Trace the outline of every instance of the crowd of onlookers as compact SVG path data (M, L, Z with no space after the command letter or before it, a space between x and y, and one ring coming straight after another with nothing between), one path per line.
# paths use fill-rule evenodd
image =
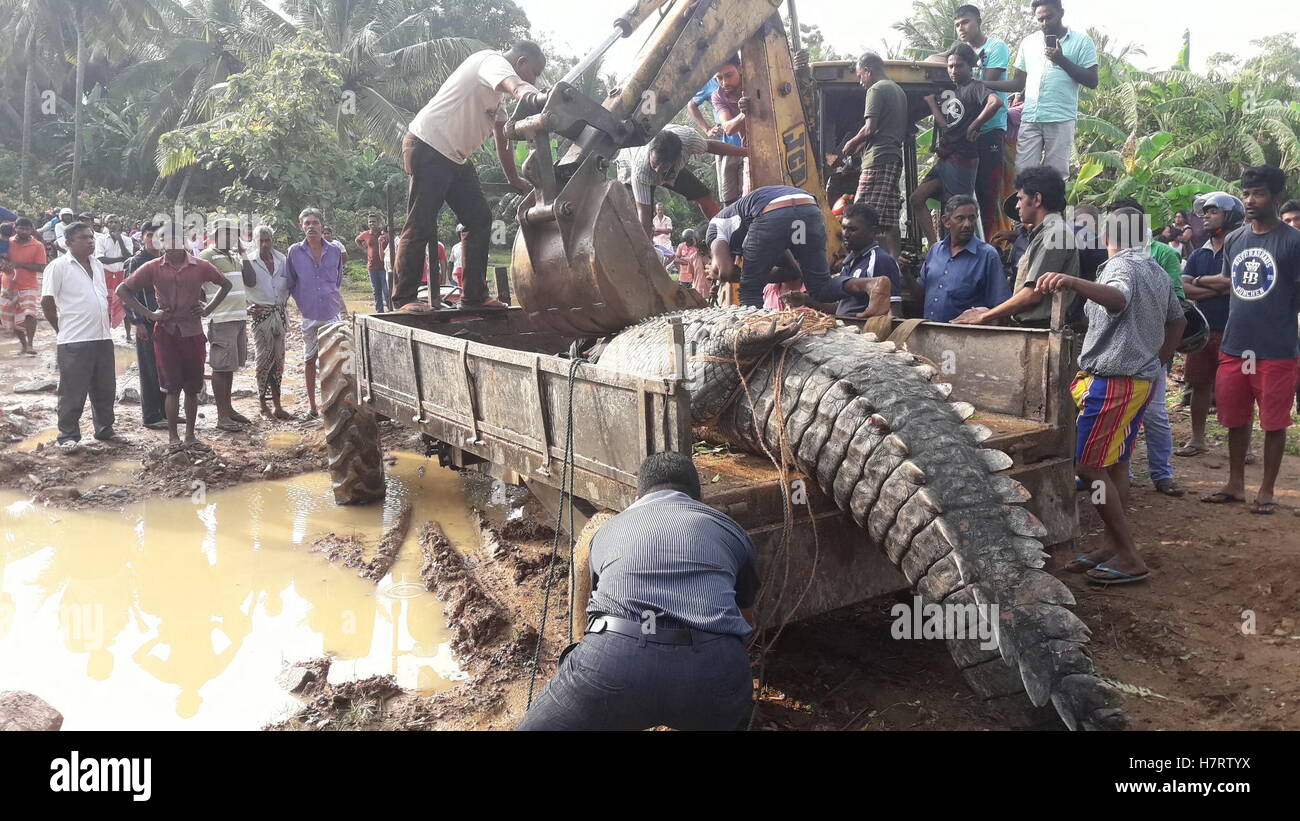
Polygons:
M952 88L926 98L935 124L934 164L906 203L900 195L904 140L910 129L908 98L878 54L866 53L855 63L859 81L867 90L862 128L845 140L827 188L843 233L843 259L829 260L825 226L814 196L795 187L776 185L750 190L742 152L736 157L740 186L724 181L722 166L732 153L686 127L672 126L620 164L656 245L666 245L673 229L660 204L651 219L654 185L693 199L708 219L707 230L685 230L675 251L664 251L684 281L720 302L826 311L845 318L916 317L937 323L1052 328L1054 293L1062 293L1060 323L1076 330L1082 341L1073 393L1080 409L1077 457L1081 487L1092 489L1108 533L1103 547L1073 562L1071 568L1105 584L1146 578L1123 515L1129 484L1129 458L1139 431L1144 432L1151 480L1158 493L1184 496L1174 477L1174 456L1192 457L1206 452L1205 423L1212 405L1229 433L1231 475L1224 488L1203 498L1206 503L1244 502L1244 465L1257 459L1248 448L1255 404L1265 433L1262 481L1248 509L1263 516L1275 512L1274 486L1297 392L1297 243L1300 201L1285 201L1283 172L1269 165L1244 169L1241 197L1210 191L1155 230L1141 202L1127 196L1099 206L1067 206L1067 187L1080 88L1097 86L1097 53L1088 35L1066 28L1060 0L1037 0L1031 5L1040 30L1021 42L1012 77L1011 50L1004 41L984 32L978 7L961 6L954 15L959 43L933 60L946 63ZM750 106L733 59L690 105L690 115L711 136L739 134L738 148L746 150L745 121ZM1192 439L1176 450L1165 395L1175 355L1186 353L1182 402L1191 408ZM717 154L721 207L688 168L686 158L707 153ZM928 240L924 255L901 252L900 217L906 205L910 237ZM930 199L939 200L942 235L929 216ZM791 239L794 225L814 227L802 240ZM711 99L716 123L712 125L699 105Z

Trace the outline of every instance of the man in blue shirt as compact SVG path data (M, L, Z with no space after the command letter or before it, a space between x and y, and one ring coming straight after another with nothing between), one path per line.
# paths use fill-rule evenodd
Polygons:
M746 306L763 307L763 288L770 282L788 281L786 271L796 267L812 300L823 303L835 303L850 294L868 294L876 288L870 281L846 276L830 277L827 255L827 236L824 216L813 195L793 186L775 185L757 189L721 211L711 220L706 237L711 251L713 272L721 282L740 282L740 303ZM733 263L736 249L740 249L744 267L738 274Z
M1026 37L1021 44L1016 64L1017 74L1010 80L985 82L991 90L1025 94L1025 100L1017 147L1016 172L1038 165L1050 165L1064 178L1069 176L1069 165L1077 121L1079 86L1096 89L1099 83L1097 50L1087 33L1067 29L1063 22L1064 11L1061 0L1034 0L1032 6L1040 31Z
M949 237L930 248L918 280L924 291L923 317L928 321L950 322L968 309L997 307L1010 298L1011 293L997 250L975 236L978 215L976 199L967 195L958 195L949 199L945 205L943 221Z
M1185 265L1182 280L1186 297L1196 302L1210 327L1210 336L1204 349L1186 356L1184 376L1190 395L1192 437L1189 443L1175 452L1180 456L1194 456L1207 452L1208 446L1205 436L1206 421L1212 401L1219 357L1219 348L1229 317L1231 281L1223 275L1223 249L1227 236L1241 226L1245 218L1243 202L1223 191L1197 196L1194 206L1196 214L1201 217L1210 236L1204 246L1192 252Z

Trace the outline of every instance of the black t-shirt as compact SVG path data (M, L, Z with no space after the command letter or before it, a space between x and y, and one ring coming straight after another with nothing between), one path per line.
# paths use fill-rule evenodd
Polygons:
M1300 354L1297 314L1300 310L1297 281L1300 277L1300 231L1281 222L1268 233L1258 235L1248 223L1228 236L1224 246L1224 275L1232 280L1230 312L1220 350L1233 356L1244 357L1249 350L1256 359L1291 359Z
M978 156L977 144L967 140L966 133L970 126L978 117L986 104L990 92L981 81L973 80L964 86L958 86L954 89L946 89L937 95L936 102L946 126L940 140L939 151L941 155L954 154L969 157Z

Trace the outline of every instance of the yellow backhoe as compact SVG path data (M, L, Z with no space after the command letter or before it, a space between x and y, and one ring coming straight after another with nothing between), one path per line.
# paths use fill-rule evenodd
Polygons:
M541 112L516 111L507 133L532 145L523 171L535 188L518 209L519 224L511 269L511 285L517 301L537 326L569 336L584 337L611 334L652 315L701 305L699 294L672 281L642 228L632 199L625 186L609 178L608 167L618 150L643 145L676 116L728 58L740 51L745 94L753 103L746 124L750 156L748 188L783 183L803 188L816 196L828 220L832 257L836 257L840 243L825 185L829 158L843 142L840 133L860 127L865 91L858 85L850 63L821 63L796 73L778 0L640 0L617 19L607 38L553 87ZM599 104L581 93L573 84L617 43L657 15L660 19L624 83ZM889 62L890 75L908 91L914 123L929 113L922 98L948 82L943 66L936 64ZM574 144L562 159L552 156L552 134L567 138ZM909 144L905 194L915 185L916 164L914 147ZM793 35L797 51L797 16L790 0Z

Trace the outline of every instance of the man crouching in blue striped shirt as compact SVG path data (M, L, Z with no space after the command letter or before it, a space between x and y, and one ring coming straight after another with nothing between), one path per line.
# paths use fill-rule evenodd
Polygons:
M592 591L585 637L562 653L556 677L543 689L517 730L640 730L661 725L680 730L743 730L752 709L752 680L744 638L752 631L752 609L758 589L754 547L746 532L732 519L702 502L699 476L691 458L671 451L650 456L640 467L637 501L602 526L591 543Z

